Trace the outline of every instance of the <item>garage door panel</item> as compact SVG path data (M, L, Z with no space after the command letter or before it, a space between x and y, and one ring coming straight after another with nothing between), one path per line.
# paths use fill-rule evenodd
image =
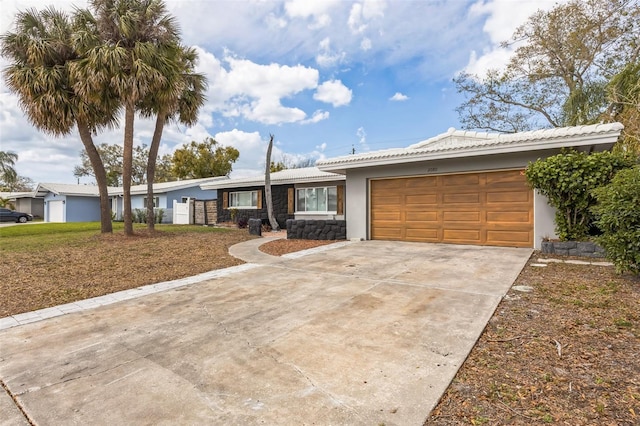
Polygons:
M481 243L481 231L474 229L443 229L443 237L445 241L454 242L466 242Z
M406 211L405 214L405 220L408 222L438 222L438 216L436 211Z
M502 192L487 192L487 203L512 203L516 202L527 203L530 198L529 194L521 191L506 191Z
M466 187L480 184L480 175L476 174L463 174L459 175L448 175L440 176L442 186L455 186L457 185Z
M409 241L439 242L438 229L418 228L406 228L406 239Z
M486 217L486 221L489 223L531 223L531 213L527 211L497 212L492 211L488 211Z
M384 188L396 188L391 191L381 190L377 180L371 182L371 238L376 239L389 239L398 240L527 247L533 247L533 191L527 186L522 171L489 172L389 179Z
M399 227L393 228L377 228L373 237L375 239L398 240L404 239L403 229Z
M476 224L480 223L481 219L481 213L478 211L443 211L443 222L472 222Z
M431 194L413 194L405 196L405 204L408 205L416 204L425 205L437 205L437 196L436 192Z
M480 204L480 194L476 193L444 193L443 196L443 204Z
M400 222L402 218L400 211L388 211L378 210L373 212L372 213L372 220L381 222L392 221Z
M517 246L526 247L530 247L530 244L532 244L531 237L531 233L525 231L489 230L487 232L487 243L512 243Z
M404 181L393 179L388 179L386 180L382 180L372 181L372 189L375 187L376 190L395 190L404 189L405 185Z
M372 205L375 205L379 207L391 207L395 208L398 206L403 204L403 197L398 195L396 196L390 196L378 197L372 200Z
M526 186L526 182L523 178L523 172L519 170L515 170L511 171L505 171L497 173L487 173L486 180L486 184L492 186L501 186L501 184L511 184L514 186Z
M427 190L432 189L432 190L436 188L438 183L436 177L422 177L420 178L407 178L404 187L407 189L413 190L415 191L423 189Z

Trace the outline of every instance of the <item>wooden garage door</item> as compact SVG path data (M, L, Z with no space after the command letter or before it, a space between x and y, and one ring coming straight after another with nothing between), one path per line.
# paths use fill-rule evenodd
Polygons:
M371 239L487 245L519 247L533 247L533 192L527 185L521 170L507 171L371 180Z

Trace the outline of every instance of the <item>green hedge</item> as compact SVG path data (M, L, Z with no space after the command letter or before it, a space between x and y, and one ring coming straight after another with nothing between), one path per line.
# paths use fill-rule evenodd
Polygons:
M636 274L640 273L640 166L636 165L635 167L619 171L610 183L593 191L597 204L591 209L597 219L596 224L604 233L595 239L605 250L609 259L614 263L618 272L630 271Z
M562 241L574 240L583 241L588 239L590 229L593 224L593 216L590 208L597 202L591 191L608 183L618 171L630 167L634 164L634 159L619 153L614 153L606 151L589 154L572 150L563 150L560 154L530 163L525 171L525 175L530 185L548 198L550 204L556 208L555 224L557 234Z

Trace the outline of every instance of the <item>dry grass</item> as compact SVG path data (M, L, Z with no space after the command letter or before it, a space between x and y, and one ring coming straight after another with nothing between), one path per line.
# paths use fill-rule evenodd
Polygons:
M57 244L43 244L39 249L3 251L0 266L0 301L0 317L11 315L66 303L159 282L181 278L213 270L237 265L244 262L229 255L228 248L232 245L252 238L246 230L220 230L209 232L159 232L151 236L140 230L134 237L125 237L121 232L103 236L92 232L80 238L68 237L66 241L56 238Z
M478 424L523 425L552 423L567 425L640 425L640 278L616 275L611 267L558 264L550 264L546 269L528 265L523 270L515 284L534 288L530 293L511 290L500 304L481 337L426 424L443 425Z

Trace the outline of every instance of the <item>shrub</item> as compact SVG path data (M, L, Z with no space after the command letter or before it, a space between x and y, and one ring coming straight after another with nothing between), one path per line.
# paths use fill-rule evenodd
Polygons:
M603 234L595 239L605 250L609 259L613 262L618 272L630 271L636 274L640 273L640 166L636 165L635 167L619 171L610 183L593 191L598 203L591 209L596 217L596 223L603 233Z
M237 224L238 228L244 229L245 228L248 226L248 219L245 217L240 217L239 219L238 217Z
M147 218L146 215L146 209L140 209L137 208L133 209L132 214L133 218L132 219L134 223L146 223Z
M555 224L557 234L562 241L571 240L584 240L588 238L589 230L593 223L593 218L590 208L596 203L592 191L610 181L617 171L632 166L634 161L631 157L619 153L599 152L590 154L569 150L563 150L560 154L530 163L525 171L525 175L530 185L548 198L549 204L556 208Z
M158 209L157 209L154 214L155 218L155 223L161 224L164 217L164 213L165 213L164 209L160 209L162 208Z

